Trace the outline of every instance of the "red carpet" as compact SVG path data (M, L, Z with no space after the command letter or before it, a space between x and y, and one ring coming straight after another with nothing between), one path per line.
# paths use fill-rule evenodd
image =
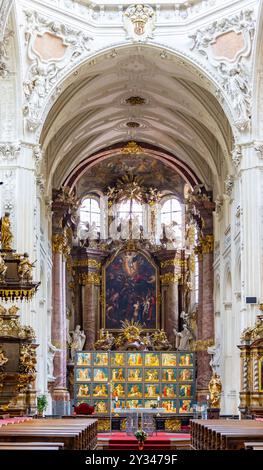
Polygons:
M98 433L98 441L103 442L103 445L111 450L138 450L138 444L137 440L134 436L130 436L123 432L113 432L112 434L102 433ZM145 450L170 449L173 444L176 444L176 441L181 442L186 444L190 442L190 434L168 433L162 432L158 432L158 435L149 436L144 445Z

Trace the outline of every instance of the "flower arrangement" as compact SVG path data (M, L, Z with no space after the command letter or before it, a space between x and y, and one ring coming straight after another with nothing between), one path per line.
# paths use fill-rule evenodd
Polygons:
M146 440L148 436L148 434L143 430L137 430L134 434L138 441L139 442L144 443Z
M39 415L43 415L45 410L47 409L48 404L48 400L46 395L41 395L37 397L37 408Z

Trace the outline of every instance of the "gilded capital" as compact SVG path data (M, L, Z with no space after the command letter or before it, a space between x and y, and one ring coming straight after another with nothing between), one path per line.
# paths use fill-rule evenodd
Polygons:
M67 257L70 253L70 248L68 243L68 239L66 235L67 234L61 233L63 234L54 234L52 238L52 250L54 253L58 253L63 254Z
M101 281L101 277L99 274L92 272L88 273L80 273L79 276L79 283L82 285L86 285L90 284L95 285L100 285Z
M167 273L165 274L160 276L161 284L164 285L175 284L179 282L181 278L181 274Z

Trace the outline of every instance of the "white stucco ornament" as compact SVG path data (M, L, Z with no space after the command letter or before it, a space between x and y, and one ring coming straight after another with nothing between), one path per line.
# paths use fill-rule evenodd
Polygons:
M149 6L149 5L139 4L128 6L123 15L123 19L124 27L127 33L127 39L131 39L136 42L145 42L149 38L153 38L153 32L155 20L155 13L152 7Z

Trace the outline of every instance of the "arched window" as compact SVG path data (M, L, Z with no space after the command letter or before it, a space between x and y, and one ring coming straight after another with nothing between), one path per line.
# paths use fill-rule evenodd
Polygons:
M130 218L134 219L135 218L137 219L140 225L143 225L143 206L135 200L133 199L122 201L118 209L118 213L117 215L119 220L122 219L126 220Z
M172 224L170 223L175 222L180 226L181 229L182 219L182 210L180 202L175 198L171 197L163 203L161 210L161 223L163 223L166 225Z
M99 232L100 230L100 205L98 200L94 197L88 197L83 200L79 210L80 218L80 228L86 228L87 223L89 223L90 227L94 222L96 225L96 227Z

